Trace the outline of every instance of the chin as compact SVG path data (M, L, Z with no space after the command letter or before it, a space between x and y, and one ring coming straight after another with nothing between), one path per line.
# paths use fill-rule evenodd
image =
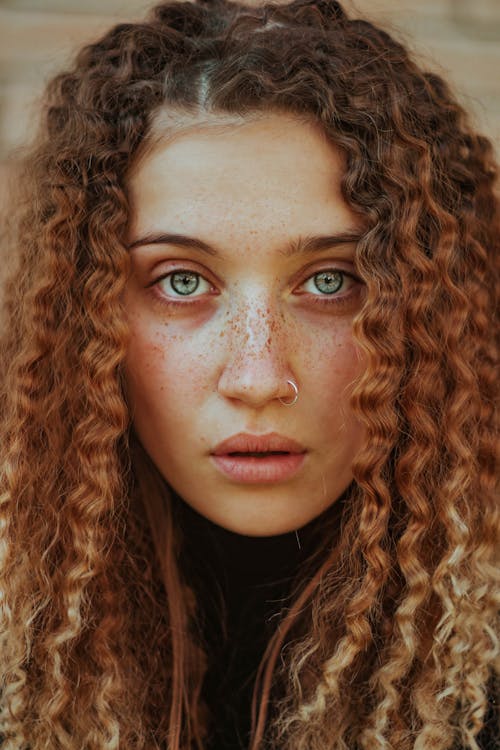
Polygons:
M252 537L268 537L281 535L295 531L308 523L311 519L291 519L287 522L282 519L273 519L265 520L261 518L252 520L211 518L206 516L213 523L231 532L245 536Z

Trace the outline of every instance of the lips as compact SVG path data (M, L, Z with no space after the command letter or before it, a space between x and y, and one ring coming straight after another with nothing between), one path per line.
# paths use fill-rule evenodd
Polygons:
M211 460L218 471L228 480L237 484L273 484L294 479L300 473L306 458L306 450L301 444L294 440L275 433L264 435L253 435L245 433L240 433L220 443L212 453Z
M260 457L265 458L271 455L302 454L307 451L301 444L294 440L280 435L276 433L270 433L266 435L254 435L246 433L239 433L218 444L214 450L212 455L219 456L226 456L231 455L245 457Z

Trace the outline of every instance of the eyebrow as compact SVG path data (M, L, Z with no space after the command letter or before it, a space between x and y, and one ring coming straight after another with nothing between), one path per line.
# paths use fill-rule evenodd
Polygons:
M329 235L310 235L290 241L280 252L283 256L288 257L299 254L308 254L342 245L348 245L358 243L363 234L358 230L347 230L343 232ZM150 233L139 238L127 245L127 249L131 250L139 246L168 244L197 250L213 256L219 255L217 249L200 239L181 234L165 233Z

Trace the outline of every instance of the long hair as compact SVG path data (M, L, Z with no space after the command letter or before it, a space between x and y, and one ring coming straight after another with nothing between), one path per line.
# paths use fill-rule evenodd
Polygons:
M292 602L264 655L255 686L251 747L287 750L363 750L474 747L484 720L489 680L498 672L498 601L494 558L499 516L495 506L495 349L492 329L500 221L494 191L496 171L490 142L475 132L443 79L420 68L400 43L370 22L349 18L336 0L297 0L287 5L246 6L222 0L160 3L144 23L120 24L80 52L72 68L56 77L47 87L39 135L26 160L16 210L17 235L7 250L17 264L4 293L4 328L1 341L0 610L0 725L5 750L203 748L211 720L201 692L207 657L197 623L198 602L181 564L183 542L169 488L132 436L122 373L128 335L121 298L130 268L124 239L128 216L127 174L141 150L179 124L280 110L315 120L346 157L342 196L368 227L357 249L357 267L366 287L366 300L353 325L368 365L353 394L353 409L366 428L366 441L353 466L354 478L337 524L325 524L315 564L296 586Z

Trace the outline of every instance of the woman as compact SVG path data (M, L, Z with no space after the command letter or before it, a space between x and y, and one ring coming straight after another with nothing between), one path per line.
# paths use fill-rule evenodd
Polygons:
M122 24L80 52L73 68L49 84L38 142L28 157L18 205L15 270L4 296L2 462L2 730L5 748L278 748L282 749L491 748L495 740L493 721L498 654L494 555L496 539L493 310L498 214L493 189L496 172L489 141L474 132L443 80L420 69L401 45L370 22L350 19L338 3L297 0L288 5L251 8L221 0L159 4L145 24Z

